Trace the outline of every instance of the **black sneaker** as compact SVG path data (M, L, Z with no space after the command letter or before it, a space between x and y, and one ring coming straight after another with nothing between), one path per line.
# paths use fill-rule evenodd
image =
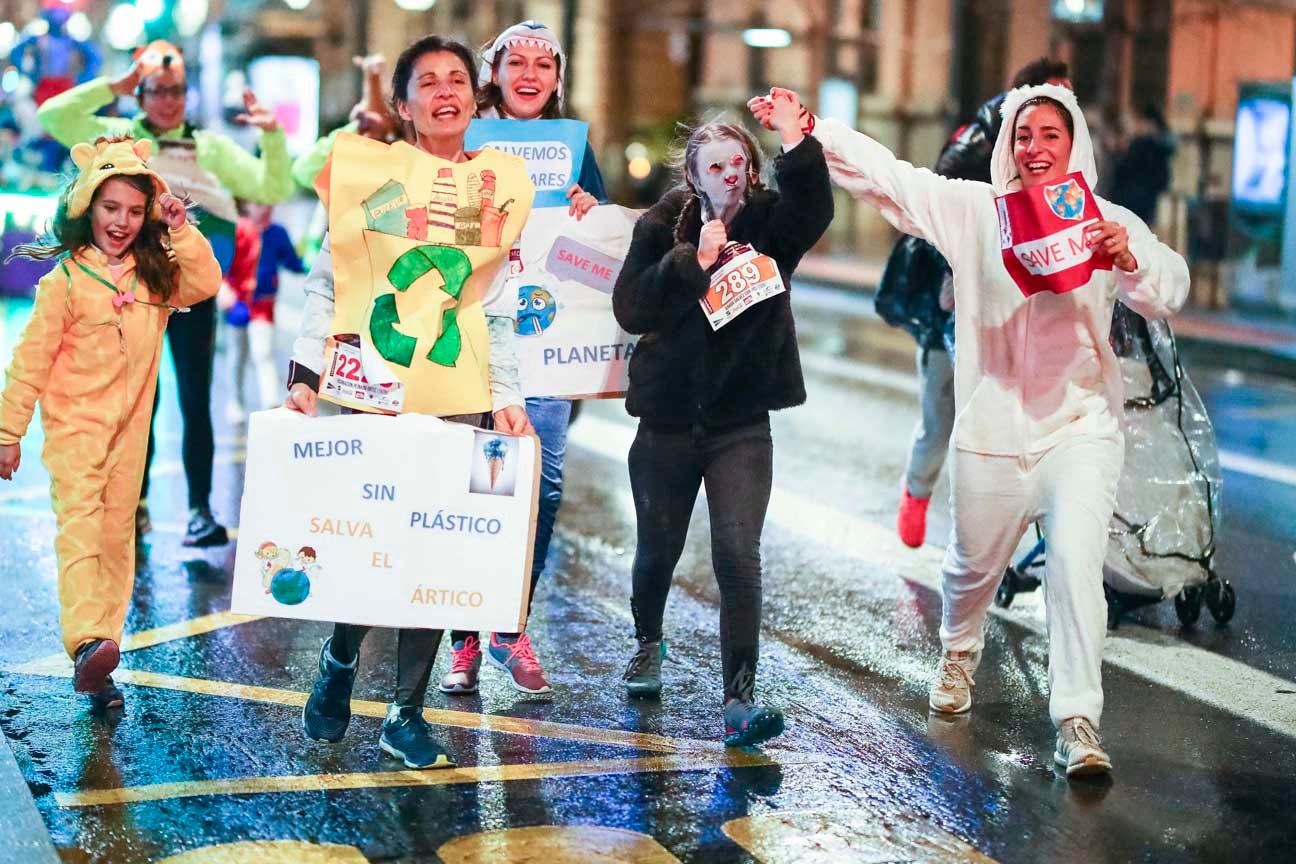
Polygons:
M422 706L403 706L391 704L380 735L380 748L395 758L403 760L405 766L412 769L439 769L456 767L444 747L432 737L430 726L422 716Z
M152 525L149 510L147 504L142 501L137 506L135 517L135 529L137 539L152 531Z
M188 547L207 547L225 545L229 542L226 528L215 521L208 507L191 508L187 531L181 545Z
M81 646L76 652L73 678L74 688L77 693L92 694L100 692L111 682L110 673L117 668L120 657L119 646L113 640L103 639L92 641Z
M351 718L350 701L359 658L348 666L337 661L330 652L331 636L321 648L319 663L319 676L303 709L302 719L304 734L312 740L336 743L343 739Z
M120 708L124 706L124 696L114 683L112 677L108 676L104 687L96 692L89 694L95 709L109 709Z
M639 639L637 650L628 663L623 675L623 682L629 695L645 697L659 696L662 688L661 673L662 660L666 653L664 640L650 641Z

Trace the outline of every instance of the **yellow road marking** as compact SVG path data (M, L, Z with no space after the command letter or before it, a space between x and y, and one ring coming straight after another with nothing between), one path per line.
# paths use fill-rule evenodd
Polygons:
M864 810L846 810L832 812L786 811L732 820L721 827L724 833L763 864L875 864L879 862L921 861L925 864L998 864L960 839L927 821L903 814L885 815Z
M517 827L462 836L443 844L436 853L444 864L499 864L504 861L513 864L616 864L620 862L634 862L638 864L680 864L679 860L650 836L629 830L587 825Z
M423 771L406 770L387 772L278 776L178 782L112 789L57 793L54 798L61 808L117 805L197 796L288 793L526 781L563 777L581 777L639 773L682 772L792 765L828 762L830 758L812 754L782 754L776 759L764 754L730 749L725 752L547 763L530 763Z
M356 847L333 844L317 844L306 841L292 840L272 841L246 841L199 848L164 859L156 864L244 864L249 861L258 864L368 864L368 860Z
M243 615L224 611L124 636L122 651L132 651L152 647L167 642L211 632L229 627L260 620L260 616Z
M424 717L431 723L443 726L628 747L654 752L675 753L682 751L719 751L724 749L719 742L672 738L646 733L630 732L453 710L424 708ZM114 681L142 686L297 707L305 706L308 694L304 692L169 675L144 671L119 668L114 673ZM385 703L366 700L351 700L352 714L384 719L388 707Z
M122 639L121 652L128 652L156 646L160 644L258 620L258 616L240 615L225 611L127 635ZM18 674L42 675L54 677L70 677L73 669L72 662L64 652L58 652L6 670Z
M684 750L700 752L724 750L720 742L689 739L679 739L648 733L631 732L453 710L424 708L424 716L431 723L443 726L628 747L654 752L675 753ZM303 707L309 695L305 692L178 676L120 667L113 673L115 682L228 698L236 698L295 707ZM123 651L136 650L256 620L255 616L239 615L226 611L130 635L123 640ZM6 669L10 673L70 678L73 668L70 659L62 652ZM352 700L352 713L381 719L386 716L387 704L366 700Z

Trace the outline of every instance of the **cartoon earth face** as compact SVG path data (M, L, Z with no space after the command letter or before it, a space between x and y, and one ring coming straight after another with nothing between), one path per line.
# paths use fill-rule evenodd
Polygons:
M519 295L516 332L520 335L538 335L546 330L553 323L557 310L553 295L543 287L531 285L519 287Z
M285 569L280 571L273 577L270 588L270 592L274 599L285 605L298 605L306 599L310 591L310 581L306 573L298 569Z

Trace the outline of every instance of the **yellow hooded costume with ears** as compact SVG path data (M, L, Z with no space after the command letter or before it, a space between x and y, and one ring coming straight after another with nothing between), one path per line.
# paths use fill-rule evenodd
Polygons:
M62 260L38 283L32 315L17 345L0 396L0 444L16 444L25 433L39 399L45 439L42 457L51 479L51 497L59 528L55 539L64 645L71 657L79 646L97 638L120 642L134 577L134 515L138 501L164 331L173 308L190 306L213 295L222 278L209 243L191 224L169 232L171 250L180 270L178 282L165 302L154 287L137 281L135 256L127 253L114 280L107 256L94 245L86 245ZM147 168L150 141L102 140L73 148L73 159L80 171L68 194L69 218L87 215L97 189L112 176L146 174L154 181L152 218L158 218L157 198L167 185Z

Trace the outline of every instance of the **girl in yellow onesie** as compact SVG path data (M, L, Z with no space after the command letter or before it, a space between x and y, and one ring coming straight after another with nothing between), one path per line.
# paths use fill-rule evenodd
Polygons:
M32 315L15 350L0 400L0 478L10 480L21 459L20 442L39 399L45 436L42 457L51 479L51 496L58 528L55 540L64 646L75 662L74 687L102 707L119 707L123 701L109 674L115 669L134 577L134 525L163 336L170 315L215 294L221 274L208 242L187 220L186 207L147 165L151 141L101 137L93 144L78 144L71 152L79 173L63 194L53 224L52 244L19 247L14 254L41 259L59 258L58 263L38 284Z

